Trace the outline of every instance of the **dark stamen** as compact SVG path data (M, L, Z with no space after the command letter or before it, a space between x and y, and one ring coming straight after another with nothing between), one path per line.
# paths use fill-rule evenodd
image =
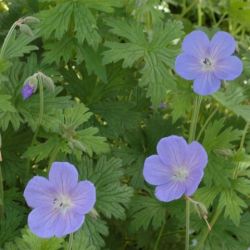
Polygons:
M211 66L211 61L207 58L205 58L203 62L205 65L210 66Z

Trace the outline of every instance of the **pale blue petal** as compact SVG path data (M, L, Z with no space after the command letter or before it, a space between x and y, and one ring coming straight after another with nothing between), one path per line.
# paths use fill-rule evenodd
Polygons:
M33 208L38 207L47 207L47 206L52 204L54 199L55 191L50 182L46 178L38 176L34 176L28 183L24 191L24 196L26 201L28 205L29 206Z
M64 194L69 194L70 190L76 187L78 180L78 173L75 167L71 164L67 162L54 162L49 173L49 180L58 192L60 192Z
M220 89L221 83L221 81L212 73L208 72L204 72L203 74L196 79L195 80L193 86L193 88L194 92L198 94L203 96L210 95L216 92Z
M57 225L58 221L58 214L54 208L50 207L40 207L33 209L30 213L28 217L28 224L30 231L39 237L44 238L49 238L54 236L55 226Z
M82 181L77 184L77 186L71 191L70 195L72 200L72 202L74 205L74 212L77 213L82 214L86 214L92 210L95 204L96 200L96 190L94 184L89 181Z
M166 184L162 185L156 187L155 194L158 200L165 202L169 202L178 199L184 194L185 190L185 185L181 183L173 181Z
M220 59L222 59L229 56L233 54L236 48L236 43L234 39L229 33L220 31L221 32L217 32L213 37L210 43L210 53L211 57L217 60Z
M187 144L184 138L179 136L173 136L175 135L163 138L158 142L157 147L157 151L160 158L163 163L169 166L173 166L173 167L177 166L181 166L185 163L186 155Z
M243 64L241 60L238 57L234 56L230 56L220 60L216 63L216 68L214 72L216 76L220 79L225 80L233 80L238 77L242 73L243 69Z
M170 168L172 168L163 163L157 155L153 155L145 159L143 172L144 178L148 183L149 183L153 185L161 185L167 183L171 177Z
M200 59L207 57L209 50L209 40L207 36L204 32L197 30L196 30L187 35L184 39L182 45L182 50L187 54L191 55Z
M186 54L179 54L181 55L177 56L175 63L175 69L176 73L180 75L182 77L187 80L193 80L199 76L202 72L202 66L200 62L200 60L193 56Z
M206 166L208 162L208 156L206 151L203 146L199 143L195 141L192 142L192 143L188 145L187 152L186 165L188 169L192 170L199 169L203 170Z

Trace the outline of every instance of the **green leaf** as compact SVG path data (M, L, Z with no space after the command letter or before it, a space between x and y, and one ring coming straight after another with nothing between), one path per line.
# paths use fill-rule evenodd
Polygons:
M18 129L22 120L22 119L18 113L18 112L11 102L11 96L9 95L0 95L0 126L4 132L7 129L11 123L13 127L16 131Z
M6 244L4 249L9 250L15 249L18 250L30 250L34 249L34 245L36 250L58 250L62 248L63 238L55 238L55 237L48 239L44 239L37 236L27 229L22 231L24 232L23 233L22 238L18 238L16 239L14 244L12 243Z
M245 121L250 122L250 106L244 103L247 99L247 95L246 97L244 93L244 89L236 85L232 84L228 86L225 92L220 91L214 94L213 97L224 106L231 111L237 116L238 116L242 117Z
M243 201L243 199L238 196L236 192L230 189L229 190L225 190L222 192L221 193L219 201L219 208L221 209L225 208L225 212L224 213L225 217L229 217L233 222L235 225L239 225L242 212L243 212L243 208L247 208L247 204Z
M72 249L77 250L83 250L81 249L88 250L94 250L99 249L90 243L90 240L88 236L85 231L87 230L80 230L80 231L74 234L73 242L72 247Z
M92 75L90 74L95 73L103 82L107 82L107 74L105 66L102 63L102 59L99 51L96 51L86 44L82 45L84 46L79 46L78 49L77 57L78 63L84 60L89 75Z
M58 136L51 136L46 142L35 145L29 147L25 153L23 155L24 158L26 158L34 160L36 162L46 159L55 152L55 148L57 150L65 151L65 147L66 149L67 147L66 143L61 140ZM59 146L59 150L58 148Z
M91 157L93 154L94 151L97 154L105 153L109 152L109 146L106 141L106 139L105 137L97 136L98 130L99 132L98 128L93 127L89 127L89 128L82 130L81 130L77 132L77 136L79 140L83 145L84 149L85 148L84 152L85 150Z
M61 42L55 41L53 41L45 43L44 47L46 51L45 50L43 62L45 64L51 64L55 62L58 66L59 65L61 61L67 63L73 56L75 44L75 39L67 36L64 36Z
M66 33L70 30L71 23L74 23L74 28L75 36L78 42L82 43L86 40L89 45L95 48L97 47L101 40L101 38L97 31L96 21L95 17L89 8L85 5L84 1L70 1L66 2L57 4L54 8L40 12L39 17L41 20L40 27L42 35L47 39L53 37L59 40L61 40Z
M104 52L104 63L116 62L123 59L123 67L132 67L136 63L144 63L141 72L142 76L139 82L140 86L147 87L147 96L150 97L154 105L159 104L165 97L168 89L173 89L175 82L174 77L170 72L171 69L178 51L173 44L173 40L179 39L182 34L182 24L179 22L169 21L164 24L160 23L155 26L153 30L152 35L147 38L144 33L142 25L135 23L127 23L124 21L111 20L106 23L112 28L111 32L126 39L126 42L106 42L105 45L110 49Z
M107 227L106 222L99 218L93 218L87 214L83 227L77 234L79 234L79 237L82 237L82 235L86 236L88 238L88 242L90 245L95 247L95 250L103 249L104 245L105 247L105 242L103 238L103 237L108 235L109 232Z
M213 204L213 202L218 195L220 194L221 190L221 189L215 186L210 187L206 186L199 188L195 193L195 200L201 202L207 207L208 207Z
M122 163L120 159L113 158L109 159L105 157L101 157L98 161L96 165L94 166L92 161L87 158L83 158L81 166L78 165L79 170L81 177L91 180L95 184L97 192L97 197L96 208L98 212L102 213L105 217L110 218L115 217L113 218L125 219L125 210L127 207L133 194L133 189L124 184L122 184L120 180L124 174L122 167Z
M166 207L165 203L160 202L154 198L145 196L138 196L138 195L133 198L129 212L129 216L132 220L131 223L131 227L135 229L137 231L141 229L147 230L152 224L153 229L157 229L161 227L161 225L165 223L166 219Z
M207 152L211 152L212 150L225 149L233 149L234 145L233 144L234 141L240 140L241 135L242 133L240 130L229 127L225 128L225 124L224 123L225 119L219 119L221 120L216 120L209 124L205 131L205 135L202 143L205 148L206 148Z
M110 13L114 11L114 8L122 7L123 5L123 1L121 0L101 0L103 1L95 0L81 0L87 7L95 9L101 11L105 12Z
M36 39L38 36L36 35L32 37L28 36L24 34L21 34L17 36L16 32L13 32L13 35L12 35L4 54L4 57L10 59L21 57L25 54L27 54L33 51L38 49L38 47L33 45L29 45L32 41Z

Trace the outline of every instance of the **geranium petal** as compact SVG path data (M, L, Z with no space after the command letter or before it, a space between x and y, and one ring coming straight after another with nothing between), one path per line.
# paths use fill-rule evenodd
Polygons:
M200 62L200 60L193 56L186 54L179 54L181 55L177 56L175 63L175 69L176 73L180 75L182 77L187 80L193 80L199 76L201 74L202 66Z
M58 213L51 207L39 207L34 209L30 212L30 213L28 217L28 225L31 231L38 236L42 238L49 238L54 236L55 226L57 225L58 217Z
M29 206L33 208L38 207L45 207L53 203L54 196L53 195L55 192L51 184L46 178L38 176L34 176L28 183L24 191L24 196L26 201L28 205Z
M160 159L159 157L160 156L154 155L147 157L144 163L144 167L143 172L144 177L147 182L153 185L161 185L167 183L170 178L170 170L169 166L165 165Z
M59 192L66 194L77 185L78 179L78 173L74 165L71 164L67 162L54 162L49 173L49 180L57 190Z
M74 190L72 190L71 195L72 202L74 205L74 212L81 214L86 214L91 211L91 210L94 206L96 201L96 190L94 184L89 181L82 181L78 183Z
M198 94L203 96L212 94L219 90L220 86L221 86L221 82L213 73L207 72L205 73L204 73L197 78L196 78L194 82L193 87L194 92Z
M64 214L61 214L59 215L58 220L55 226L55 236L58 237L62 237L74 232L78 230L82 225L85 219L85 216L81 214L75 213L72 211L70 211L63 215Z
M239 76L242 72L243 68L243 64L241 60L237 57L235 56L230 56L220 60L216 63L216 67L215 74L219 79L228 80L233 80Z
M188 196L192 195L197 189L201 181L204 174L204 173L203 169L194 169L190 171L187 180L185 180L185 185L186 189L185 194Z
M156 187L155 194L156 196L160 201L167 202L178 199L184 194L185 190L185 185L182 185L184 184L173 181L166 184L162 185Z
M212 58L217 59L222 59L229 56L233 54L236 48L236 43L234 39L229 33L220 31L221 32L217 32L213 37L210 43L210 54Z
M187 144L184 138L179 136L173 136L175 135L163 138L158 142L157 147L157 151L160 158L163 163L167 165L175 167L176 166L183 166L185 162L186 156L186 152Z
M187 152L186 164L187 168L192 169L199 169L203 170L206 166L208 162L208 156L206 151L203 146L199 143L195 141L192 142L192 143L188 145Z
M187 35L184 39L182 45L182 49L185 53L193 56L199 58L204 58L208 55L209 49L209 40L207 36L204 32L197 30L196 30Z

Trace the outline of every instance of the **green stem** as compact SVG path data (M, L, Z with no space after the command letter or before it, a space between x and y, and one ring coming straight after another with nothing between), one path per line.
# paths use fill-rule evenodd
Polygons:
M202 26L202 14L203 16L201 5L201 1L203 0L199 0L198 3L197 10L198 22L198 26Z
M189 11L193 9L193 7L197 4L198 0L194 0L189 6L184 9L183 10L181 14L180 15L181 18L185 16Z
M226 12L220 17L219 21L215 24L215 27L219 27L219 25L223 22L225 17L228 13Z
M4 54L6 50L7 46L14 31L16 27L20 24L20 20L19 20L15 22L14 23L11 27L7 35L4 40L0 53L0 57L4 57Z
M38 119L37 126L35 133L33 137L32 144L34 143L37 137L39 131L40 125L41 127L44 111L44 93L43 84L41 80L39 78L38 82L39 88L39 115Z
M198 137L197 135L197 140L198 142L202 134L206 128L211 119L212 119L218 110L218 108L214 109L214 110L209 116L199 132Z
M38 124L38 128L39 130L39 126L43 123L42 122L44 111L44 95L43 84L40 80L39 82L39 90L40 102L39 106L40 105L39 117Z
M240 148L239 146L238 152L243 149L246 137L250 124L250 122L247 122L243 131L240 143ZM236 179L237 178L240 166L240 163L238 163L234 170L233 175L233 179Z
M195 139L197 124L200 108L202 100L202 96L196 96L194 104L194 109L192 118L190 127L189 136L189 143L193 141Z
M186 227L185 242L185 250L189 250L189 243L190 227L190 202L187 198L186 203Z
M73 242L73 234L72 232L69 236L69 242L67 250L72 250Z
M35 144L36 140L39 130L40 126L42 122L44 111L44 97L43 84L41 80L42 79L38 79L39 91L40 102L39 107L39 116L38 118L37 127L32 139L31 146L33 146ZM29 174L30 168L29 169L30 163L30 159L28 165L28 166L26 170L25 177L27 178Z
M200 108L202 99L202 96L196 96L195 98L194 105L194 109L191 122L189 134L189 138L188 140L190 144L195 138L197 125ZM189 199L186 199L186 225L185 244L185 250L189 250L189 244L190 226L190 203Z
M0 165L0 218L2 218L4 214L4 192L3 181L2 170L2 166ZM2 162L1 146L2 142L1 137L1 133L0 136L0 163Z
M49 171L50 169L52 164L55 160L59 151L59 146L58 144L52 152L49 160L48 167Z
M159 245L160 241L164 228L165 225L164 222L161 228L158 236L156 242L154 246L154 250L157 250Z
M202 233L201 239L198 244L196 248L196 250L202 250L206 240L210 232L208 228L205 228ZM223 210L219 207L218 206L211 220L210 224L211 228L212 228L218 219L222 211ZM243 132L242 136L239 150L241 150L244 146L245 139L250 125L250 122L248 122L245 127L243 131ZM235 179L237 176L238 164L234 173L233 178Z
M247 122L243 131L242 138L241 139L240 146L239 150L241 150L244 146L245 141L248 130L250 126L250 122Z
M201 250L205 249L203 247L206 240L209 234L210 231L207 227L203 229L201 239L198 244L196 248L194 249L197 250ZM212 228L218 219L222 211L222 209L218 207L217 208L214 214L213 215L213 216L210 223L211 228Z
M2 168L0 164L0 217L1 219L4 215L4 190L3 183Z

